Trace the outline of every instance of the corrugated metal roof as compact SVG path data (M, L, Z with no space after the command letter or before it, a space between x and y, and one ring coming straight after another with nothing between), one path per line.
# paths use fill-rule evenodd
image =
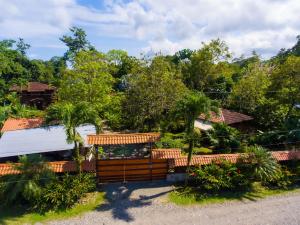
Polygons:
M60 125L56 126L52 126L44 128L38 128L4 132L0 140L0 157L7 157L28 154L48 152L68 150L73 148L73 144L68 144L66 140L67 139L64 127ZM95 133L95 128L91 125L85 125L87 126L82 126L77 129L80 134L84 140L86 146L87 146L86 139L88 134Z
M43 122L44 122L43 118L10 118L5 121L3 126L1 130L1 132L11 131L18 130L26 129L35 128L42 126Z
M157 141L160 137L160 133L139 133L123 134L117 133L115 134L106 134L92 135L88 135L88 144L107 145L114 145L127 144L131 144L148 143Z

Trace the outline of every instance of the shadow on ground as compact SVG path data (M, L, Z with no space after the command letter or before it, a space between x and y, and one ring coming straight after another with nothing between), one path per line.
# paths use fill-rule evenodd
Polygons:
M122 183L108 184L101 187L106 194L105 195L106 203L103 204L96 209L98 211L107 211L111 210L113 218L116 219L128 222L132 222L136 219L130 214L129 209L143 207L151 205L155 199L157 199L162 196L163 196L172 191L170 184L164 181L159 181L151 182L147 182L136 182L124 184Z

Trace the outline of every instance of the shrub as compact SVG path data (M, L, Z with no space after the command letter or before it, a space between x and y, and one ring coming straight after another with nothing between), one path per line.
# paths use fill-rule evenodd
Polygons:
M252 146L247 148L247 154L241 156L240 161L240 165L248 175L249 177L250 178L256 181L267 182L277 179L280 170L280 166L277 162L273 157L272 154L263 148L259 146Z
M183 148L184 146L184 141L183 137L179 135L175 135L171 133L165 133L163 137L161 138L159 142L156 143L156 147L159 148Z
M96 186L96 183L94 179L94 175L85 173L87 174L75 175L65 175L59 179L58 178L47 185L43 190L43 194L39 200L37 201L36 208L41 211L53 210L55 211L69 208L73 206L82 197L87 193L95 190Z
M211 164L195 169L191 174L198 187L207 191L213 191L213 192L221 190L232 190L247 186L248 182L246 178L235 165L227 161L223 161L219 162L215 162Z
M14 169L19 170L20 174L7 175L1 179L2 183L1 194L0 192L1 201L6 205L11 205L19 203L26 204L30 206L34 204L35 200L41 196L43 187L54 178L54 174L50 169L48 165L40 155L27 155L19 157L19 164L13 165Z
M208 148L202 147L194 147L193 150L193 154L199 155L202 154L208 154L212 153L212 150Z
M281 167L277 172L276 177L275 175L273 179L266 182L263 182L263 185L268 186L278 187L281 188L286 189L293 183L292 180L293 174L286 168L288 167Z
M222 123L218 123L213 125L213 129L209 130L206 134L209 141L209 144L213 146L215 150L216 153L227 153L236 152L239 148L241 144L240 139L240 135L238 130L227 125Z

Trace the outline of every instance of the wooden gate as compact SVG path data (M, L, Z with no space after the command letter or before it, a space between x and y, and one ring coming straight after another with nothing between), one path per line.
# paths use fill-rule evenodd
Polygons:
M114 182L138 181L149 180L154 180L165 179L168 171L168 164L167 159L146 159L117 159L97 160L97 175L99 183Z

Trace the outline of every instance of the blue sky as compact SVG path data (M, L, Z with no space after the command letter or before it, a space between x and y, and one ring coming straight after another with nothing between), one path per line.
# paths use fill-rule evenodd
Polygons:
M59 41L59 37L68 33L68 29L72 26L77 26L86 30L89 40L98 50L106 52L110 49L122 49L137 57L139 53L160 52L167 54L171 54L181 49L186 48L196 49L201 47L201 42L207 42L212 39L220 38L226 42L236 57L242 54L249 55L254 49L265 58L275 54L282 48L289 48L295 43L296 37L300 32L299 14L300 8L300 0L168 0L28 0L0 0L0 39L16 38L21 37L32 46L28 54L32 58L48 59L56 55L62 55L66 50L65 46Z

